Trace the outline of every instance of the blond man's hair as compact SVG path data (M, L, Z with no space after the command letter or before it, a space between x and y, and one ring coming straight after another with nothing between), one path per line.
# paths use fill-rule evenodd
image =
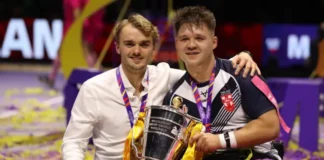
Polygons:
M117 24L115 31L115 40L118 44L119 43L120 33L124 26L128 24L130 24L142 32L145 36L150 37L151 37L153 41L153 45L156 45L159 39L159 35L157 27L155 26L148 20L144 17L139 14L133 14L128 17L128 18L123 20Z

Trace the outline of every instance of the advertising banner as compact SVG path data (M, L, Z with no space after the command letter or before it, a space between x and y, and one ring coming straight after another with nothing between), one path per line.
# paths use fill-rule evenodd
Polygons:
M278 63L280 68L290 67L294 65L303 65L305 61L310 57L311 51L310 47L312 42L317 36L317 25L284 25L272 24L270 25L264 25L263 35L263 65L267 65L270 57L272 57L276 59Z

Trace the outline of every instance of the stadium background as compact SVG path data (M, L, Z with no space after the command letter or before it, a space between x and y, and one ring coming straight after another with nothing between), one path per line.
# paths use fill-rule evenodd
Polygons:
M84 59L78 51L69 41L64 41L63 31L64 23L64 0L1 0L0 5L0 131L0 159L60 159L60 146L65 127L66 112L65 107L67 96L65 90L70 74L75 68L86 67L84 62L75 61L79 58ZM215 1L203 0L193 0L189 1L179 0L173 2L169 0L117 0L110 3L109 0L103 0L110 4L103 7L104 15L102 19L103 26L102 33L95 41L94 49L97 54L105 54L101 63L103 70L118 66L121 58L115 52L113 43L106 42L126 2L126 9L123 17L134 12L140 13L158 26L163 42L159 51L155 58L154 63L165 61L169 63L172 67L179 68L178 60L175 53L172 28L167 25L172 16L174 9L190 5L203 5L212 10L216 16L217 22L216 35L219 40L219 44L214 54L221 58L229 58L244 50L248 50L253 54L253 58L262 70L262 75L269 79L276 77L285 77L307 79L316 67L321 56L311 48L312 44L317 43L319 39L318 31L320 23L324 21L323 10L324 1L281 1L277 0L269 1L249 1L219 0ZM305 148L298 146L299 130L297 118L289 144L287 148L286 159L311 159L323 159L323 135L319 134L318 141L320 146L314 151L310 151ZM47 74L51 69L51 65L64 43L67 47L64 53L63 69L56 78L55 88L51 88L38 81L38 76ZM91 145L87 154L89 159L93 153ZM77 38L72 35L76 34L71 32L71 38ZM90 0L94 3L99 3L95 0ZM320 105L310 107L320 108ZM323 129L320 124L319 130ZM318 118L321 123L321 117Z

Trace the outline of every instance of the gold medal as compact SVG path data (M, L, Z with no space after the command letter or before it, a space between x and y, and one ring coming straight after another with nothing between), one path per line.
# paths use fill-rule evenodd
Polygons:
M173 98L172 101L173 107L178 108L180 108L183 104L183 99L181 97L177 96Z

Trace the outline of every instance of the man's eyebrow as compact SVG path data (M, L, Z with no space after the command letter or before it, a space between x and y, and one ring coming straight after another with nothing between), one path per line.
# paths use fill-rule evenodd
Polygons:
M179 38L183 38L187 37L187 35L180 35Z
M132 40L125 40L122 42L126 43L135 42Z
M150 43L152 41L148 40L143 40L145 41L141 41L141 43Z
M206 37L206 35L198 33L196 35L200 37Z

